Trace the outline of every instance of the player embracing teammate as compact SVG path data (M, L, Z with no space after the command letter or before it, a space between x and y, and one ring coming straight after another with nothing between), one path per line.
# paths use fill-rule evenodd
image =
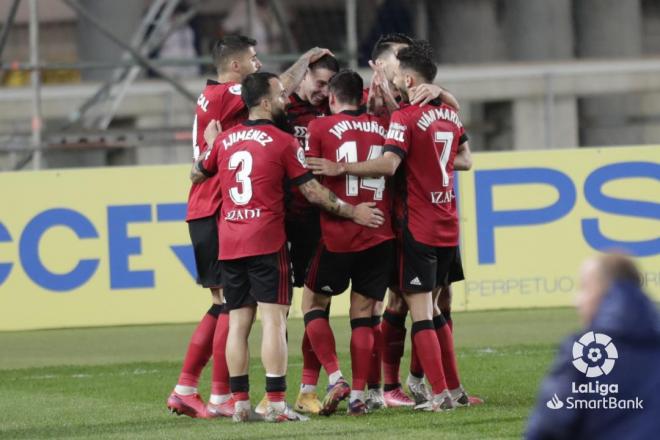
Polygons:
M412 334L414 347L422 368L432 388L432 395L418 403L415 408L440 412L469 402L459 380L451 333L435 303L434 293L458 278L456 272L460 266L460 257L458 249L458 221L454 191L454 160L465 162L469 161L469 149L464 129L456 111L438 100L421 105L407 105L392 114L383 156L363 162L340 162L309 158L309 167L319 174L330 176L353 176L363 178L397 175L401 186L396 195L399 199L396 210L397 250L394 287L402 296L412 316ZM414 43L398 51L396 55L399 64L394 75L393 82L404 102L408 102L411 88L433 82L437 69L423 45Z

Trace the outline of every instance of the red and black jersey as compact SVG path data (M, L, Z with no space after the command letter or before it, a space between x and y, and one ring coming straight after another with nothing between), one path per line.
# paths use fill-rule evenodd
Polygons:
M197 101L196 114L193 126L193 154L195 160L207 147L204 137L204 132L210 121L214 119L219 121L224 131L247 119L248 113L241 96L241 85L235 82L219 83L209 79L205 88L200 95ZM188 200L187 221L211 216L216 213L220 205L221 201L217 178L211 178L199 184L193 184L190 190Z
M459 227L454 190L454 159L458 150L458 146L467 141L467 136L456 111L452 108L435 101L424 106L410 105L393 113L391 119L384 151L397 153L403 160L402 167L404 175L405 189L402 195L405 212L405 221L415 240L427 245L440 247L457 246L459 237Z
M349 203L356 205L363 202L376 202L379 209L385 213L386 224L374 229L363 227L347 219L341 218L325 212L321 212L321 225L324 244L332 252L356 252L370 248L394 237L390 220L391 202L385 178L363 178L348 175L333 177L324 177L322 183L338 196ZM308 149L306 153L308 157L319 157L338 162L358 162L376 158L382 156L387 127L387 121L359 110L343 112L312 121L308 128Z
M220 134L200 165L200 170L207 176L218 175L223 200L219 220L220 260L229 260L278 252L285 243L284 211L284 181L288 178L293 185L300 185L314 178L306 168L304 152L293 136L279 129L269 120L249 120Z
M309 101L304 100L294 93L289 98L289 102L286 107L287 121L294 131L294 135L302 147L306 149L306 140L309 123L319 118L330 114L329 108L327 102L319 106L314 106ZM318 209L309 203L302 195L295 186L289 187L289 195L287 205L287 219L294 221L303 221L313 215L317 215Z

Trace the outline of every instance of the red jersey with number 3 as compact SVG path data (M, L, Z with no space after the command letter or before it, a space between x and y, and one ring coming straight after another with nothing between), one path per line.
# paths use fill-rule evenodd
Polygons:
M223 131L232 127L247 119L247 110L241 98L241 84L234 82L220 83L209 79L205 88L198 98L193 128L193 153L194 159L198 158L201 152L205 151L207 147L204 137L204 131L212 119L219 120ZM188 221L215 215L220 205L221 200L217 177L213 177L199 184L192 184L189 194L186 220Z
M459 227L454 190L454 159L461 144L467 140L467 135L455 109L436 101L423 106L412 105L396 111L392 114L384 151L391 151L402 157L403 162L400 166L404 173L405 189L402 195L404 208L404 220L416 241L431 246L444 247L457 246L459 238Z
M286 241L284 223L285 212L284 201L284 182L286 177L295 185L300 185L314 178L305 167L304 151L294 137L278 128L269 120L249 120L225 132L221 133L201 164L199 169L207 176L218 175L223 199L219 221L220 260L230 260L252 256L275 253L281 249Z
M324 245L332 252L356 252L370 248L394 237L390 218L391 202L385 178L362 178L347 175L334 177L324 177L322 183L343 200L354 205L364 202L375 202L377 206L385 215L386 224L374 229L361 226L348 219L341 218L325 212L321 212L321 226ZM344 111L344 112L312 121L308 127L307 157L319 157L338 162L358 162L376 158L382 156L386 132L387 121L361 111Z

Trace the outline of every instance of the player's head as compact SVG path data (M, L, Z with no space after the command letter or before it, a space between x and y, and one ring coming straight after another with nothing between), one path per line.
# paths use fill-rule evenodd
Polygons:
M642 283L642 278L640 273L632 259L620 254L608 254L588 259L582 264L580 275L580 288L576 300L576 304L581 319L585 325L589 325L593 319L601 303L603 297L607 292L613 283L622 282L628 283L636 287L641 287Z
M286 124L286 116L284 111L287 100L287 96L284 88L278 76L272 73L266 72L258 72L247 75L242 81L241 96L251 116L261 117L273 120L277 126L283 128Z
M332 77L329 83L329 105L332 113L337 113L347 106L355 107L356 108L360 106L363 93L363 81L361 77L357 72L350 70L343 70Z
M213 49L213 59L218 73L228 73L232 72L238 75L242 78L249 74L259 71L262 65L257 56L255 49L257 43L255 39L240 35L230 35L224 37L216 42Z
M375 62L377 65L382 66L387 80L391 82L393 81L394 74L398 64L398 60L396 59L396 55L399 50L412 44L413 44L413 39L406 35L399 33L382 35L375 44L371 54L371 60Z
M404 100L408 101L408 90L412 87L426 83L432 83L437 73L437 67L431 58L427 44L415 42L413 44L400 50L396 56L399 63L395 73L393 82Z
M327 54L310 64L300 86L302 98L316 106L321 105L328 97L328 84L330 80L339 70L339 62L332 56Z

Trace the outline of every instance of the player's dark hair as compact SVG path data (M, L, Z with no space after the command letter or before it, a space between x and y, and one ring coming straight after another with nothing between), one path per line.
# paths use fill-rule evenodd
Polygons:
M413 39L405 34L399 33L389 34L383 35L379 38L375 44L371 54L371 60L375 60L379 58L382 54L390 50L394 44L401 44L410 45L413 43Z
M228 35L216 41L213 47L213 58L215 66L218 68L226 64L231 58L231 57L252 47L256 46L257 42L253 39L242 35Z
M433 81L437 73L437 66L428 55L428 49L416 42L406 48L402 48L397 54L397 58L400 64L400 69L409 69L414 71L429 83Z
M248 109L259 105L262 99L266 96L270 94L270 79L274 78L278 78L278 76L269 72L258 72L247 75L243 80L241 84L241 97Z
M333 76L329 83L329 92L334 94L341 103L348 104L358 105L362 102L363 86L363 81L360 75L356 72L351 70L345 69Z
M331 55L326 54L314 62L309 64L309 70L315 70L321 68L323 68L335 73L340 70L338 62L336 58Z

